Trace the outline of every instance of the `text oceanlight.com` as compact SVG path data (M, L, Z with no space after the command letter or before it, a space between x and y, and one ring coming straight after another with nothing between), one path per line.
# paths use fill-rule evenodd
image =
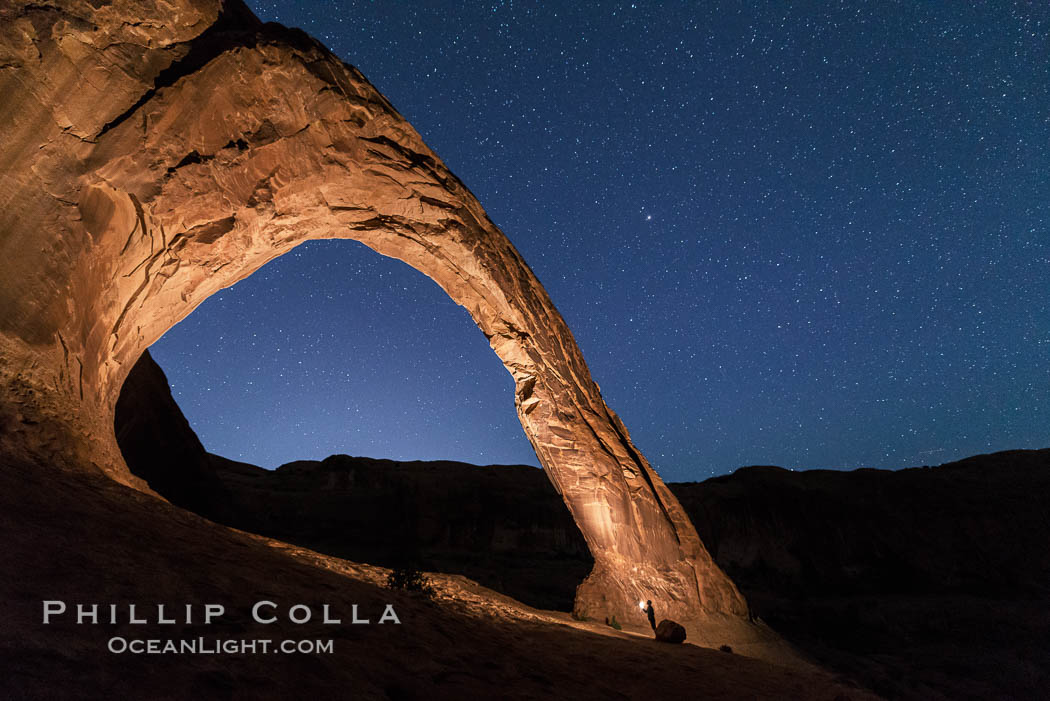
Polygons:
M241 640L235 639L211 640L204 638L174 640L113 637L109 640L107 645L109 652L119 654L258 654L330 654L334 652L333 640L287 640L253 639Z

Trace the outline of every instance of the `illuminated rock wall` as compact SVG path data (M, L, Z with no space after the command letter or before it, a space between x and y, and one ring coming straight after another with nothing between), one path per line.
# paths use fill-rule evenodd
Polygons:
M141 352L211 295L310 238L353 238L430 276L471 315L515 380L518 418L551 480L561 493L595 557L596 567L577 593L577 614L646 626L636 602L653 598L663 616L684 620L745 617L747 606L731 581L714 565L679 503L635 447L619 418L605 405L569 329L531 270L473 196L364 76L301 32L259 23L244 6L176 0L174 10L156 11L151 3L126 1L100 6L74 1L2 11L0 47L0 127L4 136L0 164L0 422L0 449L64 469L99 468L121 482L142 488L123 463L113 433L114 406L123 381Z

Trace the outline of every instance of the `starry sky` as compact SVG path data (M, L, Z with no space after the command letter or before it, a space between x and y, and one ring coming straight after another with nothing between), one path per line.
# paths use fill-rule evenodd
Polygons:
M843 469L937 464L987 451L1050 447L1050 7L1042 2L581 2L249 2L260 18L302 28L365 73L474 193L528 261L571 327L606 398L665 481L699 480L751 464ZM207 449L266 467L339 453L398 459L456 459L479 463L538 463L514 415L511 379L467 315L422 274L349 241L307 243L209 300L151 348Z

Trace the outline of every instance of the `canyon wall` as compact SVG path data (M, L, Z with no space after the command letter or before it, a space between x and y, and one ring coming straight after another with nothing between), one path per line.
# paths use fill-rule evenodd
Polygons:
M149 2L7 4L0 15L0 128L4 132L0 176L0 452L57 469L103 471L117 481L147 489L126 467L113 433L115 405L124 379L143 351L211 294L242 279L306 239L350 238L407 263L435 280L474 320L515 380L517 414L549 478L566 503L595 559L595 568L576 593L576 614L644 626L638 600L660 601L668 617L722 624L744 637L751 635L745 602L735 586L713 562L677 500L633 444L623 423L606 405L568 328L534 274L477 201L381 94L359 73L302 32L260 22L240 3L176 0L159 9Z

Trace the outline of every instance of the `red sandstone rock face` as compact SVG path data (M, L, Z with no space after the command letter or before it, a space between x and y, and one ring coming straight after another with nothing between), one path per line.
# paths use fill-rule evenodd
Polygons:
M0 129L4 135L0 166L0 375L4 393L0 406L0 451L69 469L97 467L119 481L139 486L119 455L113 432L114 407L124 379L141 352L208 297L309 238L350 238L409 264L435 280L473 318L515 380L517 414L540 460L576 520L596 560L595 569L577 592L577 614L647 625L636 602L652 598L668 616L684 621L714 617L746 637L746 604L731 581L715 566L676 499L632 443L623 423L604 403L568 328L528 266L473 196L364 77L302 33L260 23L239 3L175 0L162 12L149 3L124 0L99 7L73 0L4 10L0 20Z

